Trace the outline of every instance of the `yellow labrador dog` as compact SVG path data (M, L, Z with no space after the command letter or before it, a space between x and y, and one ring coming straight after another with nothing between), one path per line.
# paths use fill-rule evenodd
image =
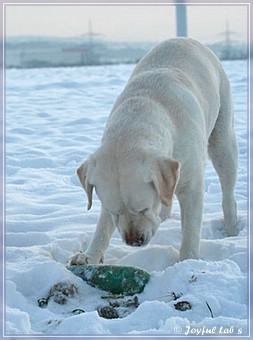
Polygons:
M199 257L200 231L203 209L204 179L205 162L208 153L220 178L223 197L224 227L228 236L237 235L237 210L234 192L236 180L238 159L237 144L233 126L233 109L229 81L218 58L207 48L193 39L179 38L162 42L141 59L135 68L126 86L113 107L106 126L100 148L83 163L77 171L80 181L88 196L88 210L92 205L92 194L94 188L101 202L101 213L95 234L86 252L77 254L71 258L71 265L102 262L113 232L117 227L125 243L132 246L146 245L155 233L163 216L169 216L174 193L179 200L181 213L182 239L180 254L180 260Z

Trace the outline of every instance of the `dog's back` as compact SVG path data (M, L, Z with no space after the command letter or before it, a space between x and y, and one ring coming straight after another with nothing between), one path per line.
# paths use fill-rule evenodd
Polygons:
M180 69L185 74L192 79L199 82L200 85L208 85L208 79L215 77L219 78L221 71L223 74L221 63L214 53L209 49L195 40L187 38L176 38L174 39L166 40L155 47L141 59L135 68L130 79L138 74L149 70L163 68L170 68ZM199 79L197 79L197 75L199 75Z
M135 68L130 78L126 87L117 100L112 110L113 113L127 98L140 96L156 100L165 106L171 107L174 98L177 102L181 101L184 106L184 100L177 100L188 97L188 107L182 108L184 114L190 114L192 119L197 119L199 125L199 120L203 119L205 122L203 127L206 131L207 138L209 137L214 126L219 113L221 100L230 100L230 96L221 99L222 93L229 93L229 82L221 64L219 60L212 51L195 40L186 38L177 38L164 41L155 47L141 59ZM189 110L189 99L195 107L195 105L200 105L202 117L198 116L197 110ZM191 93L195 94L191 99ZM194 117L195 112L198 117Z

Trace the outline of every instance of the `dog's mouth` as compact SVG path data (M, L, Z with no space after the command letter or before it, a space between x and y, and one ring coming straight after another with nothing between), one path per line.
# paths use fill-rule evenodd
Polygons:
M124 240L126 244L132 246L136 247L145 246L149 241L151 237L147 237L143 234L137 231L129 231L131 232L126 232L124 235Z

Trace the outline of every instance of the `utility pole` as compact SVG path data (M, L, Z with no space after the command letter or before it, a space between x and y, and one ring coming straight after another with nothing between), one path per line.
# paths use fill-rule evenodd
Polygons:
M176 18L177 32L177 36L180 37L187 37L187 12L185 2L186 1L182 0L180 4L176 4Z
M91 64L93 64L97 62L98 57L95 52L95 48L94 37L103 35L104 34L96 33L93 30L91 18L88 23L88 32L84 34L82 34L82 37L88 37L88 45L86 57L86 63ZM84 53L82 57L84 60L85 55Z
M233 49L233 45L232 36L237 34L236 33L236 32L231 31L229 27L229 22L227 19L226 22L225 32L221 33L220 35L224 36L224 40L222 41L223 49L223 53L222 58L225 59L230 59L232 58L234 53Z
M227 19L226 23L225 40L226 50L225 55L226 53L226 58L229 59L231 55L231 33L229 29L229 23Z
M89 29L88 33L89 41L89 61L92 65L93 61L93 38L92 23L90 19L89 21Z

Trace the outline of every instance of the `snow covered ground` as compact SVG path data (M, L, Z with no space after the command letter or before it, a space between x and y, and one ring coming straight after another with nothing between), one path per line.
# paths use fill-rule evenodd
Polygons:
M100 203L95 196L92 211L86 212L87 200L85 194L79 183L75 172L80 163L99 146L104 125L113 103L127 81L133 66L126 65L73 68L18 70L7 70L6 79L6 220L5 331L6 335L154 335L194 335L198 334L233 335L246 335L248 331L248 278L247 215L248 209L247 190L247 61L223 62L232 84L235 106L235 125L240 152L238 180L236 191L239 214L239 236L226 238L222 230L221 191L218 179L210 163L206 166L205 195L205 206L202 231L201 260L197 261L192 260L176 263L181 238L179 204L175 201L172 218L162 223L151 243L143 248L132 248L124 244L116 231L109 246L104 263L139 266L151 273L151 280L146 286L144 292L138 295L140 306L119 319L106 319L99 316L96 310L98 306L108 305L108 301L100 297L109 294L88 285L65 268L70 257L79 250L85 250L93 234L98 219ZM37 300L47 295L51 287L60 282L74 283L79 291L73 296L69 296L65 304L58 304L52 298L44 308L39 307ZM185 300L192 308L185 311L177 310L174 305ZM72 311L79 308L86 312L76 315Z

